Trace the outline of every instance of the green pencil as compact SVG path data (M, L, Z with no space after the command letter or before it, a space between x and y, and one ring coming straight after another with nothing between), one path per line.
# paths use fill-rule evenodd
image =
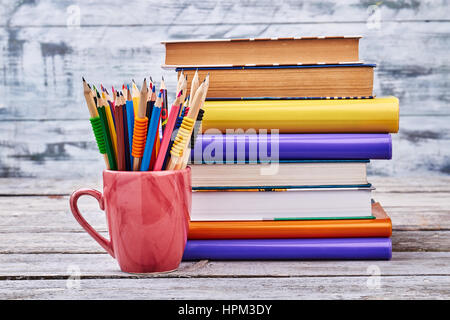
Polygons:
M112 150L112 145L110 133L108 124L106 116L105 107L103 106L97 108L101 122L104 135L105 139L106 151L110 168L110 170L117 170L117 165L113 149Z

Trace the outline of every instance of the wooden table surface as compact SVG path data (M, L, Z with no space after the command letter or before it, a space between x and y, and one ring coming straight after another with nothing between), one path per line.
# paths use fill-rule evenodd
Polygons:
M393 257L391 261L243 261L233 262L211 261L183 262L178 270L171 273L141 276L121 272L117 264L78 224L70 213L68 200L71 192L80 186L101 188L101 181L17 179L10 178L0 179L0 299L9 299L343 299L435 299L450 298L450 177L390 178L377 178L369 179L377 188L372 197L381 203L393 220ZM91 224L103 234L107 234L105 217L94 199L85 197L80 199L80 207Z

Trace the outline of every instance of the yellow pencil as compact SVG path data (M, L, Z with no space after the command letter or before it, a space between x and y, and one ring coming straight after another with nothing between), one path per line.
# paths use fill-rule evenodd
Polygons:
M208 76L202 83L196 91L194 96L191 101L188 114L184 118L174 143L170 152L171 156L169 163L167 167L168 170L177 170L183 168L185 158L183 156L188 146L194 125L200 108L203 103L202 99L206 96L205 90L207 91L209 80Z
M147 132L148 119L146 116L147 101L148 93L148 89L146 79L144 79L141 90L140 95L140 102L135 119L135 126L133 136L133 145L132 150L134 158L133 167L133 171L139 171L141 163L142 156L138 155L142 154L145 146L145 139ZM139 143L135 140L139 137ZM139 123L140 127L137 127Z
M132 81L131 92L132 102L133 100L133 106L135 114L135 117L138 113L138 112L140 101L140 92L135 83L133 79Z
M117 148L117 137L114 122L109 104L106 100L105 94L103 92L101 97L99 105L105 107L105 111L108 122L109 129L113 147L114 153L117 160L118 155Z

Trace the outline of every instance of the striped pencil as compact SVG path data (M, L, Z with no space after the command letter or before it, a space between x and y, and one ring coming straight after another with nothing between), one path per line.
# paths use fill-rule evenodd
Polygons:
M132 154L134 158L133 167L133 171L137 171L140 169L141 161L144 152L145 144L147 136L148 124L148 119L146 116L146 109L147 103L148 89L146 79L144 79L141 90L140 95L139 101L138 112L135 118L135 124L134 128L133 137Z
M100 118L96 107L96 103L91 89L83 77L82 79L83 83L83 91L90 115L90 120L99 151L103 155L106 166L107 169L111 169L110 168L106 151L104 137Z

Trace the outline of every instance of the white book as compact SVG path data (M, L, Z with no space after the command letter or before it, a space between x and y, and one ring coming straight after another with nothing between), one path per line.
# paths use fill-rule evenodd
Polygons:
M225 191L221 190L201 191L193 191L191 221L243 221L247 220L324 219L372 218L371 203L371 187L366 188L346 188L282 189L285 191Z
M366 162L342 162L303 162L260 164L253 164L249 163L245 164L222 164L218 163L214 164L190 164L192 172L192 187L197 188L208 188L241 187L254 186L255 188L267 186L322 186L326 185L330 186L341 185L367 185L366 166Z

